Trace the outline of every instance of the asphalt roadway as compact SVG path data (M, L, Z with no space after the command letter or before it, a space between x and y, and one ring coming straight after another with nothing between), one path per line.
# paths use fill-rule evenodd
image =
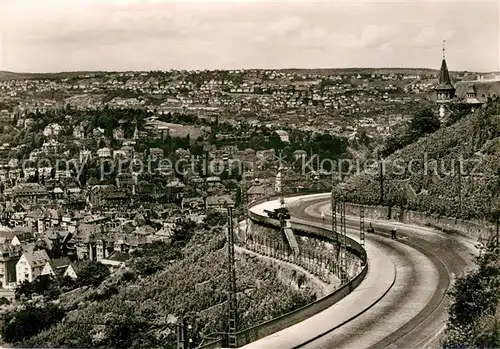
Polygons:
M446 318L447 299L446 294L455 276L461 273L471 262L473 254L477 253L474 241L463 236L447 233L424 227L403 224L390 221L371 221L375 230L374 234L366 234L366 246L370 268L366 278L356 290L341 301L350 305L349 310L338 304L300 323L250 344L244 348L350 348L438 348ZM331 217L328 213L322 223L321 212L330 212L329 194L287 199L289 203L299 200L300 205L292 205L292 221L306 222L311 225L331 227ZM347 232L350 237L359 238L359 217L346 217ZM350 320L338 327L339 320L348 314L357 314ZM374 296L378 292L382 292L391 276L393 281L382 297ZM398 229L397 240L391 240L390 231L394 228ZM384 256L391 261L391 265L382 260ZM376 263L370 260L374 255L377 259ZM395 269L394 276L392 274L391 268ZM364 221L367 227L369 221Z

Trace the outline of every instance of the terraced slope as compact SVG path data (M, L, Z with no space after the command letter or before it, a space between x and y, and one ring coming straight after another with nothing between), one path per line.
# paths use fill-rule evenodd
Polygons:
M396 152L384 161L385 169L383 179L384 195L382 203L385 206L398 206L407 209L466 219L492 220L500 210L500 201L498 197L500 189L500 103L490 103L487 108L479 110L449 127L443 127L435 133L416 142ZM380 204L380 176L377 167L353 176L346 181L350 189L346 191L348 201L362 204L375 205Z
M227 261L224 234L219 227L209 231L199 231L183 250L183 258L165 263L161 269L149 275L140 275L139 270L146 270L141 258L148 264L158 260L159 256L138 257L129 267L129 272L119 272L105 281L99 288L85 290L61 298L61 305L68 311L63 321L23 343L16 343L21 347L30 347L157 348L175 348L175 317L185 314L193 326L196 344L207 334L224 331L227 324L226 317ZM240 317L239 326L244 329L266 319L270 319L310 302L315 299L310 289L296 289L281 281L275 269L254 258L244 257L237 255L237 283Z

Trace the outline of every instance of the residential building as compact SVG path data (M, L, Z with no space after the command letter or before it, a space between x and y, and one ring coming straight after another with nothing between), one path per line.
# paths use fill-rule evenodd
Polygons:
M55 277L59 277L64 275L67 269L71 263L70 259L67 257L62 257L64 258L53 259L46 262L41 272L41 275L49 275Z
M16 265L16 280L18 284L19 284L25 281L32 282L37 276L41 275L43 269L45 265L50 259L47 254L45 250L38 250L32 251L24 252L21 256L19 260Z
M3 288L11 288L15 287L16 283L16 265L19 260L22 253L22 249L21 246L15 246L8 244L0 244L0 279Z

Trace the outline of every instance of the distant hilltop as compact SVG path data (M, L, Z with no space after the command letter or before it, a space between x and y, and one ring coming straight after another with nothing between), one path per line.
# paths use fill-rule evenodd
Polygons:
M313 68L309 69L301 68L269 69L227 69L227 71L278 71L288 73L296 73L322 75L349 74L382 74L386 75L393 74L411 74L415 75L436 73L440 70L427 68L363 68L351 67L349 68ZM103 74L120 73L116 71L80 71L68 72L46 73L20 73L5 71L0 71L0 81L10 80L31 79L61 79L74 77L91 74ZM483 76L500 76L499 72L487 72L451 71L451 73L456 74ZM148 69L144 71L122 71L126 73L132 72L136 73L149 72ZM205 70L192 70L192 72L199 72ZM186 70L173 70L175 71L186 72ZM163 70L166 71L173 71L171 70Z
M103 72L95 71L89 72L83 71L69 72L47 73L20 73L5 71L0 71L0 81L10 80L31 79L57 78L69 78L79 76L85 74L97 74L102 73L100 74L111 73L109 72Z

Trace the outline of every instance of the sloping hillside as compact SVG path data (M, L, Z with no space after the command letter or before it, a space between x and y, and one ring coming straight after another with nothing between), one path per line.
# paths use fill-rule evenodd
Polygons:
M175 317L186 315L193 326L194 344L199 343L203 336L216 332L224 332L227 325L227 310L226 306L227 274L225 239L221 228L215 228L210 231L204 230L195 234L182 252L183 258L170 260L164 256L173 255L170 247L159 245L149 247L135 256L127 271L120 271L106 280L98 287L60 297L61 306L67 311L63 321L54 325L23 343L16 343L23 347L161 348L175 348ZM311 289L298 290L279 281L276 270L257 260L238 256L236 262L239 317L239 327L243 329L287 312L314 300Z
M25 77L23 74L10 72L6 71L0 71L0 81L7 80L13 80L20 79L24 79Z
M443 127L435 133L416 142L398 151L385 160L383 181L384 195L382 204L388 206L399 206L407 209L467 219L491 219L499 208L498 195L500 191L500 103L492 102L485 108L477 111L449 127ZM356 203L375 205L380 204L381 181L378 169L376 167L347 179L349 190L346 190L347 199Z

